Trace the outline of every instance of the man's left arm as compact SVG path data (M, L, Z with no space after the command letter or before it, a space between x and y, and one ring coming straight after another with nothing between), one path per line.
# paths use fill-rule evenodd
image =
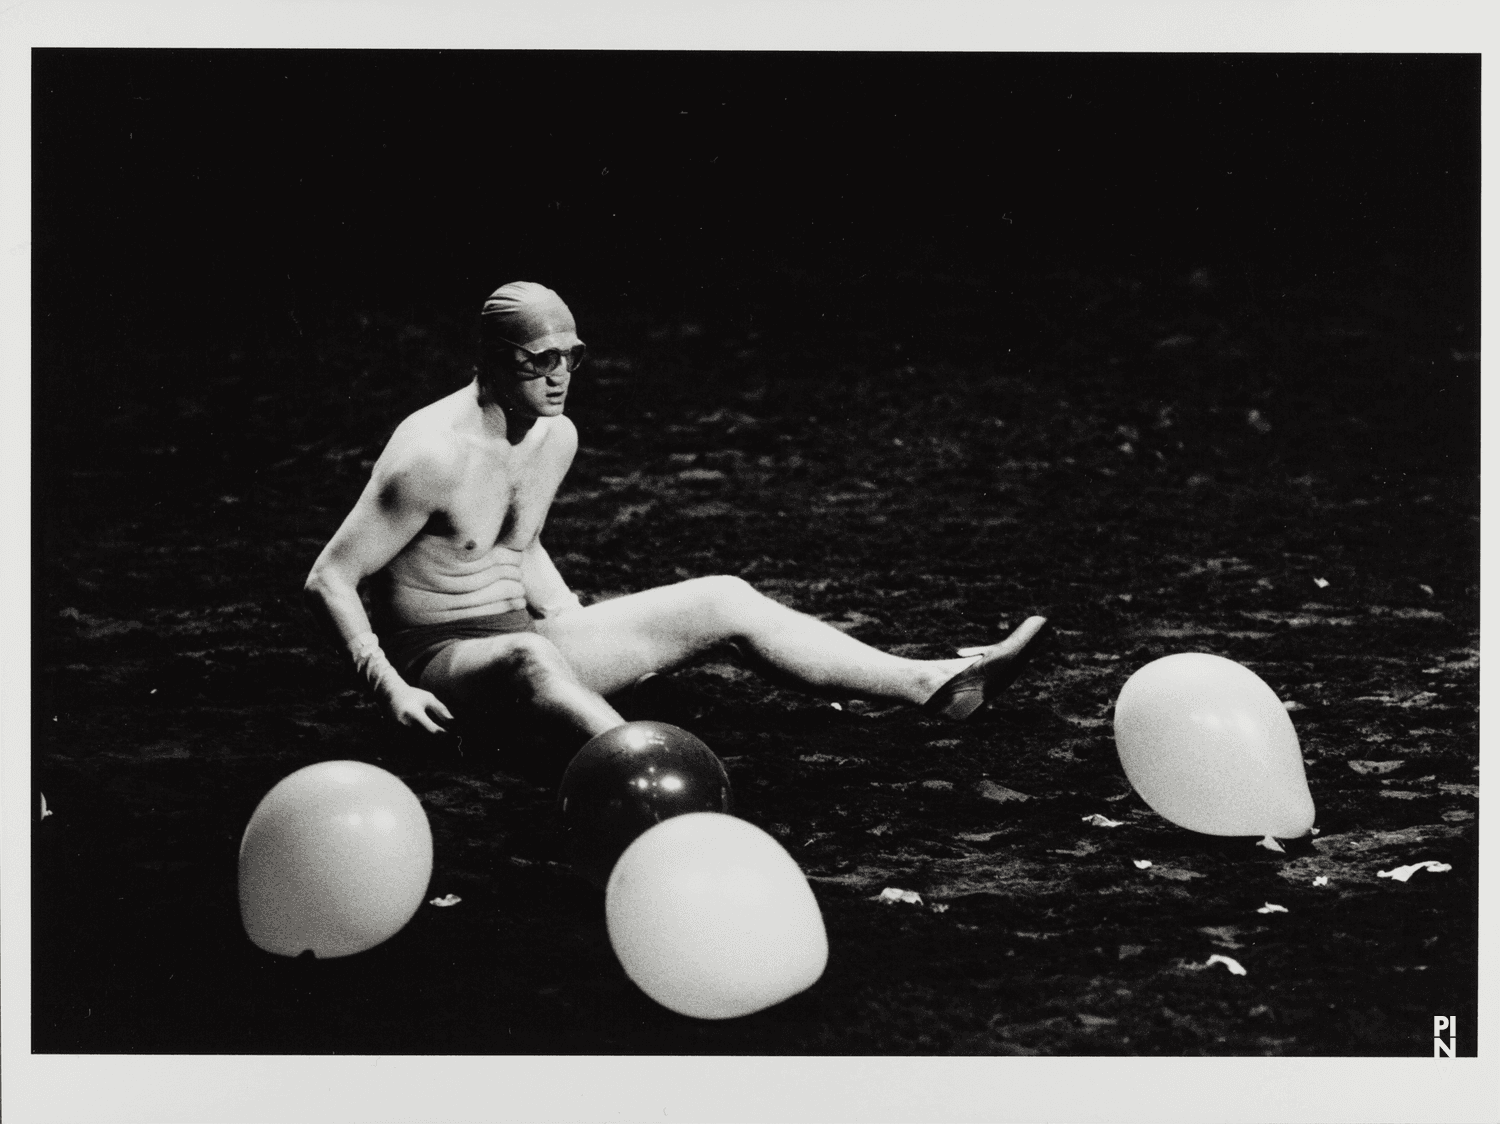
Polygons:
M569 588L538 537L523 553L521 561L522 580L529 606L536 615L546 619L581 607L580 599Z

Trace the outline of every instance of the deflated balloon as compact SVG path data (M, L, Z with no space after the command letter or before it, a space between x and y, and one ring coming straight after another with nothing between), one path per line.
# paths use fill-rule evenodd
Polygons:
M1161 658L1139 669L1126 683L1116 702L1114 720L1116 744L1124 771L1136 791L1155 811L1178 825L1207 834L1230 836L1251 835L1296 838L1309 832L1316 813L1307 785L1297 733L1283 703L1258 675L1234 661L1205 653L1181 653Z
M734 1018L767 1008L807 989L823 975L829 948L820 910L804 875L790 855L769 835L743 820L716 812L699 812L668 819L637 837L616 863L606 886L606 919L611 944L628 977L658 1003L681 1014L704 1019Z
M283 779L260 801L247 826L239 852L239 896L243 925L251 941L268 952L295 957L310 949L317 958L341 957L369 949L397 933L419 908L431 877L433 858L432 832L420 801L404 783L382 768L354 761L330 761L303 768Z

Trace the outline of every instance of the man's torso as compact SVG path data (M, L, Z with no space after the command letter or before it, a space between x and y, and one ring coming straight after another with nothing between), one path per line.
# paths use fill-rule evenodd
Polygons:
M422 457L440 459L445 467L434 509L426 525L371 582L372 608L385 627L409 627L524 609L527 603L521 568L523 553L537 538L568 462L556 450L563 419L541 419L519 444L512 446L503 439L478 438L464 429L472 403L457 395L432 404L402 424L411 431L392 438L393 447L400 440L396 466Z

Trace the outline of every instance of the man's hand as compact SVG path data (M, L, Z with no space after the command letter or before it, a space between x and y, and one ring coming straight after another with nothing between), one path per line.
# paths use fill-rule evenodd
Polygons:
M434 720L434 716L450 723L454 717L444 703L429 691L404 684L393 690L382 693L386 712L404 727L419 726L431 733L446 733L445 729Z
M544 606L532 604L531 608L543 619L552 619L566 613L575 611L583 607L579 598L571 592L567 592L566 596Z

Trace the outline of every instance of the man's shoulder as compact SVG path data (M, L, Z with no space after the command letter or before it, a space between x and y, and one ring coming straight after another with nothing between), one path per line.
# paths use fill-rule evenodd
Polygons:
M549 444L570 455L577 450L578 436L576 425L567 415L558 415L542 420L547 426L547 440Z
M463 455L463 447L455 432L453 415L446 398L418 410L401 421L394 430L377 463L377 472L438 482L458 471Z

